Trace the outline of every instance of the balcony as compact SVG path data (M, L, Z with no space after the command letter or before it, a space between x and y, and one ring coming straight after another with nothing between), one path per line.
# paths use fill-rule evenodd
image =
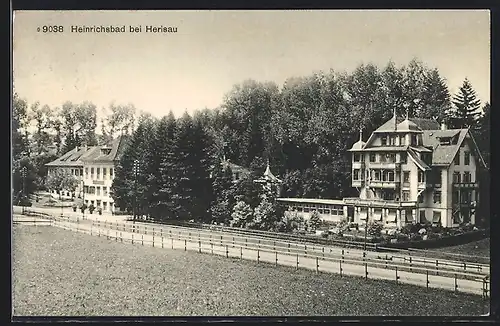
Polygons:
M424 190L430 188L434 187L432 186L434 185L425 181L423 182L418 182L417 188L420 190Z
M364 181L360 180L352 180L352 187L362 187L364 183Z
M453 186L454 188L465 189L475 189L479 187L478 183L476 182L453 182Z
M370 162L369 165L370 168L375 169L385 169L394 170L400 164L398 164L394 162Z
M373 180L369 182L369 186L375 188L394 189L396 189L398 184L398 182L394 181L387 181Z

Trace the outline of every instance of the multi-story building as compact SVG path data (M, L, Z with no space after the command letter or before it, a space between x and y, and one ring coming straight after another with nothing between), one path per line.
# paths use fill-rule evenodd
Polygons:
M423 222L427 221L447 227L455 226L464 222L475 223L475 211L479 198L477 175L478 168L486 166L477 145L469 129L448 129L432 120L394 116L372 133L365 143L360 130L360 140L354 144L350 150L352 154L352 186L359 190L359 198L344 198L344 202L348 205L348 216L357 223L368 221L380 221L390 226L401 226L407 223Z
M126 145L126 136L122 135L117 138L108 146L77 147L52 162L48 163L48 174L53 173L54 170L63 168L67 169L79 179L79 186L75 189L70 189L63 191L63 195L67 198L81 198L87 206L92 205L97 208L101 208L103 212L115 212L114 200L111 196L111 188L114 176L114 170ZM52 191L53 195L58 195L58 191Z
M308 220L313 211L319 212L321 218L327 221L338 221L345 219L362 225L370 221L382 222L386 228L398 228L408 223L429 222L447 227L455 226L465 222L476 223L475 211L479 200L478 169L486 167L477 145L469 129L449 129L433 120L397 117L395 113L392 118L373 132L365 143L361 132L357 142L349 150L352 154L352 186L358 189L360 197L337 199L293 198L278 198L287 211L294 211Z

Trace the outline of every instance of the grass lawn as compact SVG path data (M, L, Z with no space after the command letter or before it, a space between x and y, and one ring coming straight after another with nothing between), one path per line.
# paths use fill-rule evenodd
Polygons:
M269 315L280 316L303 315L477 315L489 312L489 304L479 296L461 294L387 282L339 276L334 274L316 274L310 271L237 260L204 254L118 243L114 241L50 227L13 226L13 315L70 315L74 316L91 315L97 316L154 315L158 316L179 315Z

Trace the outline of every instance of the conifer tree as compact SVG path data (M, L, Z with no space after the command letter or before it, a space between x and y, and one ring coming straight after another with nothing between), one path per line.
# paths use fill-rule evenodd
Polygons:
M443 78L439 74L438 69L434 69L426 74L424 85L423 84L422 101L423 101L421 111L419 115L420 118L434 119L440 123L444 122L447 113L451 106L450 94L447 86Z
M453 102L454 108L450 112L449 117L449 121L451 125L455 128L461 128L476 127L478 119L480 115L480 101L477 97L476 93L468 79L466 78L463 83L458 92L453 98Z

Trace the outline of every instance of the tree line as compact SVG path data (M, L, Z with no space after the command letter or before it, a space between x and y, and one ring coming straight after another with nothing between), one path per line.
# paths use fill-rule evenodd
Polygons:
M438 123L447 123L450 128L471 128L485 159L489 164L490 104L481 104L469 80L465 79L457 94L451 95L446 82L437 70L415 59L400 67L391 62L382 67L371 64L361 64L353 72L316 72L306 76L288 78L280 87L276 83L248 80L236 85L226 94L220 107L201 110L175 118L171 112L160 120L146 114L137 117L133 106L110 106L108 116L104 118L100 135L96 130L96 107L90 103L75 104L65 103L59 110L51 110L37 104L32 105L30 115L26 102L14 95L13 134L14 160L29 157L32 162L47 144L58 144L59 154L85 142L90 145L109 140L125 129L131 131L130 142L117 168L113 189L113 197L118 205L130 211L134 206L143 213L160 218L177 218L184 219L203 218L236 224L264 224L275 223L264 218L254 211L264 201L258 187L252 179L261 175L268 160L273 172L283 180L281 195L289 197L337 198L357 195L351 184L351 159L348 150L358 139L360 129L365 139L377 128L392 116L394 110L401 116L435 119ZM251 175L236 183L229 180L229 171L219 170L222 157L251 170ZM36 123L29 147L25 125L30 118ZM276 210L276 206L264 204L256 211ZM61 113L51 115L58 117L59 122L51 123L50 115L53 111ZM134 160L138 168L134 172Z
M113 195L117 203L130 210L137 201L142 213L160 218L205 219L240 225L254 226L279 223L261 212L274 212L278 209L269 198L264 200L252 179L262 174L268 160L271 165L271 170L283 178L282 197L339 198L358 195L351 186L351 159L348 150L358 138L361 129L365 140L377 128L392 116L394 108L398 115L431 119L448 124L450 128L470 128L477 139L485 159L489 163L489 103L481 104L469 80L465 79L457 94L451 95L445 80L440 75L438 69L428 67L418 60L413 60L406 65L398 67L391 61L383 69L372 64L360 65L351 74L332 71L314 73L308 76L288 78L280 88L276 83L248 80L236 85L226 95L220 108L196 111L192 116L186 113L176 120L171 112L160 120L150 117L142 121L132 136L131 143L117 170ZM253 175L234 184L230 181L228 171L219 169L222 156L232 162L250 168ZM133 160L140 161L137 182L133 170Z
M47 171L45 164L52 161L75 147L85 144L91 146L108 142L122 132L132 133L135 128L135 122L137 118L137 110L132 104L124 105L119 105L112 103L106 108L102 108L101 129L97 131L97 107L90 102L74 103L67 101L59 107L51 107L35 102L30 104L15 91L13 96L12 127L13 186L14 196L18 199L22 186L21 169L25 166L27 170L26 181L27 193L45 189Z

